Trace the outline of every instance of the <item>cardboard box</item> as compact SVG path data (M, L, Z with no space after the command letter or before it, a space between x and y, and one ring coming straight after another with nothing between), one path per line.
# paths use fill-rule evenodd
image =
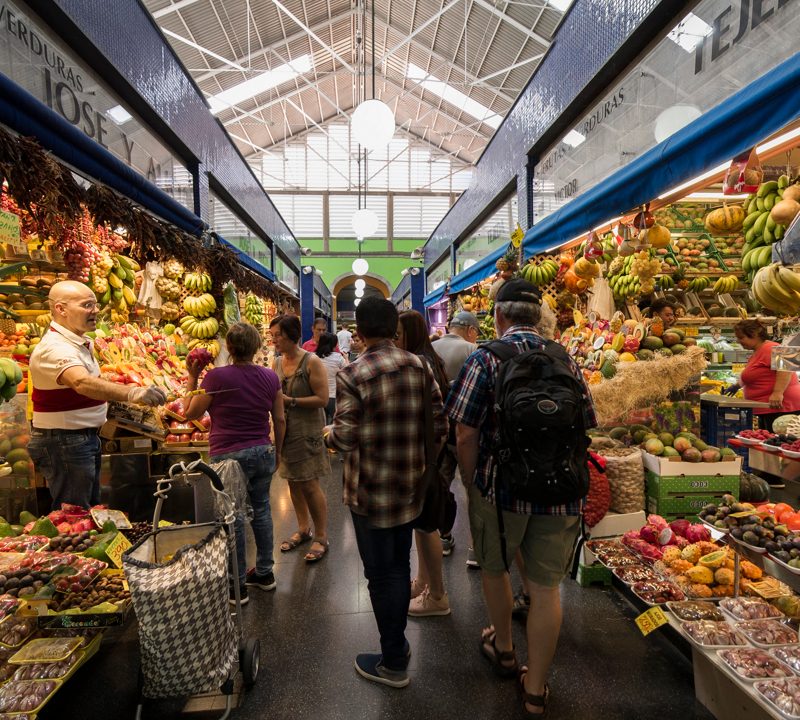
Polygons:
M725 494L731 494L738 498L739 490L739 475L703 475L681 476L661 476L650 470L646 470L646 481L647 495L658 499L677 496L702 494L707 495L721 496Z
M677 458L656 456L643 451L642 455L645 469L650 471L657 475L674 477L679 476L739 476L741 469L742 458L736 455L724 461L713 463L695 463L685 462Z

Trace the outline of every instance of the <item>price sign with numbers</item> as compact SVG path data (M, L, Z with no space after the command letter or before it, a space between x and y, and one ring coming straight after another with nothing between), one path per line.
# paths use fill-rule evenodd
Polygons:
M516 227L511 236L511 241L514 248L519 248L521 244L525 234L522 229L518 222Z
M125 551L133 545L130 542L122 533L118 533L107 547L106 554L114 565L118 568L122 568L122 556Z
M637 617L635 621L641 632L645 636L668 622L667 618L661 609L657 607L652 607Z

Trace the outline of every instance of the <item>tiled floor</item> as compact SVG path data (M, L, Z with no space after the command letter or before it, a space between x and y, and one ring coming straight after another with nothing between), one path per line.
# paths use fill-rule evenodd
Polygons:
M497 680L479 651L479 633L485 621L478 571L465 568L468 539L465 514L460 513L456 527L457 548L444 564L453 613L447 617L409 619L408 636L413 652L410 668L411 685L401 691L363 681L352 667L356 653L378 649L376 630L349 517L340 502L341 464L334 459L334 477L327 485L330 508L331 548L329 556L315 566L306 565L299 553L276 554L277 591L269 593L250 589L251 602L243 609L246 632L261 638L262 668L260 679L231 716L242 720L294 720L470 718L503 719L522 717L515 682ZM712 717L694 699L691 663L657 632L644 639L633 624L634 608L613 589L583 589L568 579L561 588L566 616L551 681L552 695L549 717L580 720L637 720L651 717L682 719ZM61 690L40 715L40 720L96 720L133 718L136 704L137 650L135 623L131 623ZM276 477L272 490L276 545L295 528L286 483ZM143 717L167 720L179 717L181 702L150 703ZM525 654L524 627L516 623L517 646L522 658Z

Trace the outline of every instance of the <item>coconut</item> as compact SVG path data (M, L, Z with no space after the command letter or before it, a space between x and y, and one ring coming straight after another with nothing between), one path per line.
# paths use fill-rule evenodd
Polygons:
M788 226L800 212L800 202L792 199L784 199L774 205L769 215L775 223Z

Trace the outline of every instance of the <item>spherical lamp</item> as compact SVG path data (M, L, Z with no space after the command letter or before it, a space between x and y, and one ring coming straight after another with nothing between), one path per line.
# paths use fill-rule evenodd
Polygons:
M352 270L355 275L361 276L365 274L369 271L369 265L367 261L363 258L358 258L352 262Z
M358 278L354 283L356 289L364 289L366 285L366 281L362 278Z
M378 218L374 211L367 208L361 208L354 213L352 217L352 227L354 232L358 238L368 237L374 234L378 227Z
M655 120L654 129L655 138L658 143L662 142L676 132L700 117L702 113L700 109L692 105L676 104L662 111Z
M358 289L358 287L355 291L355 297L357 298L361 298L365 295L365 290L363 289Z
M354 137L359 144L369 150L377 150L386 147L392 139L395 129L395 119L392 110L382 101L375 99L365 101L358 105L351 117L351 129Z
M357 307L360 303L361 299L360 298L356 298L354 302L354 305Z

